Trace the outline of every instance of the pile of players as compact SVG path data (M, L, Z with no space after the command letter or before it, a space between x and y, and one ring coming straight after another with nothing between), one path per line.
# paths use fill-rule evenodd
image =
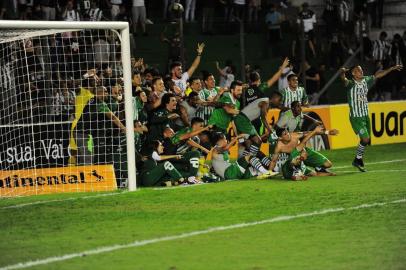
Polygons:
M249 76L249 85L238 81L232 81L229 87L215 87L213 74L204 78L206 88L202 89L199 79L191 78L186 89L182 91L182 71L177 73L176 66L172 67L174 87L179 87L180 93L184 92L184 98L179 98L175 93L159 93L160 105L148 115L149 123L147 135L141 151L149 153L142 155L138 170L141 184L145 186L194 184L206 181L255 178L260 179L270 178L280 173L285 179L305 180L310 176L320 176L335 175L328 170L332 165L331 161L321 154L307 146L309 139L317 135L338 135L338 130L325 130L320 122L302 113L302 106L308 106L308 98L304 89L298 85L298 77L294 73L287 76L288 86L281 92L266 93L283 74L283 70L290 64L286 58L278 70L267 82L262 82L259 74L253 71ZM273 125L265 119L270 108L281 108L279 120ZM302 132L301 125L306 117L313 122L315 127L312 131ZM230 149L238 143L238 156L236 160L230 160ZM260 151L263 142L269 143L270 147L269 156ZM202 174L202 164L210 164L210 169ZM179 128L185 118L189 120L190 125ZM286 157L282 165L278 159L282 153Z

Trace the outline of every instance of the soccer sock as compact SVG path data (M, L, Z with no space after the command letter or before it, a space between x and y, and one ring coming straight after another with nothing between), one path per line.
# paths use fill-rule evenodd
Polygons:
M267 157L263 157L261 160L262 164L268 167L269 167L269 166L271 162L271 160Z
M245 156L251 155L250 154L250 152L248 150L244 150L242 155Z
M256 157L259 150L259 146L253 143L252 143L249 149L250 154L255 157L255 155Z
M250 164L257 170L262 173L266 173L269 171L267 170L263 167L263 166L261 162L258 158L254 157L250 159Z
M356 158L358 159L362 159L363 157L363 156L365 149L366 146L361 144L362 143L359 143L356 153Z

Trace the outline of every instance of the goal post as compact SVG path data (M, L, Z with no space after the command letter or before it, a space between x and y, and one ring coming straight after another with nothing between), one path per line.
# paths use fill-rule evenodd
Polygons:
M0 111L1 142L0 171L0 191L24 187L36 190L26 194L41 194L37 190L46 185L52 190L60 190L67 186L67 173L72 166L71 160L76 160L76 150L72 152L72 135L75 148L81 139L75 135L79 125L85 126L86 137L81 147L94 156L103 154L103 158L90 158L91 163L74 163L74 166L91 165L90 172L84 172L72 177L72 183L84 181L87 173L92 180L89 188L83 189L77 185L76 191L92 191L105 190L94 188L104 178L93 169L107 165L111 165L113 176L126 181L129 192L136 190L136 162L132 84L129 24L125 22L80 22L50 21L9 21L5 20L0 22L0 92ZM109 93L108 98L112 99L113 91L122 92L123 102L116 98L117 115L108 109L104 99L105 93ZM109 134L104 137L92 135L86 127L99 127L108 126L107 131L101 130L97 133ZM75 89L73 105L64 96L68 83ZM45 169L61 176L39 176L35 180L25 175L33 172L38 176ZM90 121L83 124L84 120L80 118L89 109ZM66 107L70 108L69 116L56 111ZM74 38L84 41L70 42L69 49L63 43ZM65 141L59 145L54 145L51 141L58 138ZM46 161L54 154L54 164L47 166ZM105 77L96 79L97 73L107 71ZM60 97L61 103L56 108L53 101ZM93 101L97 104L94 114L90 108ZM33 141L36 136L40 138L46 138L39 143ZM55 45L55 39L61 40L62 46ZM103 147L104 152L96 150L106 143L107 147ZM103 42L101 35L107 40L111 37L111 42ZM40 47L41 53L36 54L36 46ZM13 171L15 175L8 175L6 171ZM57 113L62 114L62 118L54 117ZM63 130L63 135L59 133L58 127ZM105 87L104 82L109 82L109 87ZM39 45L26 45L31 42ZM77 84L82 81L88 85ZM69 136L69 148L66 140ZM38 109L38 115L33 111ZM98 58L105 58L104 62Z

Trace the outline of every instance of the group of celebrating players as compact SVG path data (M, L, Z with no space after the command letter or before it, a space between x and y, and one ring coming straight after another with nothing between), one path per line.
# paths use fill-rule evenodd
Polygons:
M306 91L298 85L298 76L294 74L287 75L288 87L278 92L266 93L283 74L283 70L289 65L289 60L285 59L277 72L267 82L262 82L259 73L253 71L249 76L249 84L234 80L228 88L216 88L214 78L210 73L204 80L207 89L202 90L200 85L190 78L188 87L184 84L186 72L182 74L181 64L171 66L172 81L179 91L186 93L181 100L174 93L158 93L161 99L159 109L152 111L149 124L154 134L163 135L160 139L148 133L147 146L150 152L142 158L143 164L140 170L141 184L145 186L191 184L199 183L203 180L224 179L246 179L250 178L267 179L280 173L285 179L298 180L307 180L309 176L331 176L336 174L331 172L332 162L322 154L308 147L309 140L316 135L338 135L338 129L326 130L320 122L302 113L302 106L309 106ZM367 93L375 81L394 70L400 70L402 66L395 66L371 76L364 76L360 65L349 69L341 68L341 77L347 90L350 113L350 121L354 131L361 139L352 165L365 172L363 157L365 147L370 141L370 123L368 113ZM190 126L179 129L175 132L171 125L180 119L179 115L174 112L179 105L190 121ZM278 121L273 125L267 121L266 116L270 108L277 108L281 109ZM199 167L202 168L201 160L205 155L214 174L199 174ZM314 122L312 131L302 131L301 127L304 119L308 119ZM230 150L235 144L239 144L237 160L230 160ZM260 151L263 142L269 143L270 147L269 156ZM285 162L277 164L281 154L285 155ZM262 131L260 135L255 125L259 121ZM345 74L350 71L353 79L347 79ZM231 133L235 134L231 140Z

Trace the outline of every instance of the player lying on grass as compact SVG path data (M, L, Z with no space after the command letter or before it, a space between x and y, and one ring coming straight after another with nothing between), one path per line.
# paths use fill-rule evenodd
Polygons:
M324 130L321 126L317 126L316 129L310 132L297 132L291 133L285 129L278 129L277 134L279 138L271 161L270 169L274 169L280 153L286 153L290 155L289 160L287 161L292 160L292 156L297 158L297 151L301 152L304 148L306 150L307 156L304 162L306 166L314 167L317 173L331 173L326 169L332 167L332 162L322 154L310 148L306 147L306 144L310 138L316 135L326 134L327 135L337 135L339 130ZM288 179L292 178L289 174L285 174L283 167L282 172L284 173L284 177ZM289 169L286 166L285 169Z
M265 169L260 160L256 157L249 155L241 157L237 161L231 162L229 156L229 149L238 142L239 139L245 137L245 134L241 134L234 138L228 144L228 142L224 134L220 133L215 133L213 136L213 143L215 146L211 149L212 155L212 166L217 175L226 180L231 179L245 179L252 178L256 176L258 179L262 179L269 178L277 174L277 173Z
M170 160L178 160L182 159L182 155L163 155L164 147L160 141L153 141L153 151L151 155L146 158L148 159L144 162L140 177L143 186L168 186L181 184L185 183L189 184L193 184L197 183L195 176L196 176L199 163L198 159L196 160L197 162L196 166L186 167L188 166L183 166L183 170L175 168L174 164ZM185 180L186 176L189 179Z

